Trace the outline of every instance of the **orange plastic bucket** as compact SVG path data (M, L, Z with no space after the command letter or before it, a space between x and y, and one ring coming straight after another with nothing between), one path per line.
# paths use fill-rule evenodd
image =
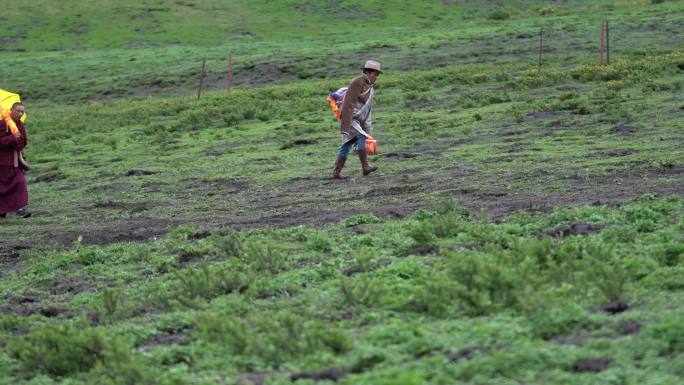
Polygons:
M377 140L376 140L372 138L367 138L365 142L365 148L367 153L371 155L375 155L377 152Z

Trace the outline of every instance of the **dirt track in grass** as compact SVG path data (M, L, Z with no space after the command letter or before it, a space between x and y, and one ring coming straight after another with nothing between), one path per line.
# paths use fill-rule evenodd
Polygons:
M491 220L496 220L518 210L549 212L556 206L595 204L600 205L618 205L650 192L659 196L684 195L684 169L674 167L621 169L609 174L573 174L551 168L534 173L510 170L499 174L482 174L475 165L446 164L438 168L433 163L421 161L430 154L393 152L376 157L384 166L369 177L362 177L358 160L350 157L344 171L351 177L341 180L330 179L326 168L307 176L295 178L284 182L254 186L247 181L227 180L180 182L191 188L193 197L210 197L214 203L198 209L194 200L151 201L144 204L114 201L86 203L61 214L80 217L78 224L67 229L58 225L59 218L45 221L31 239L5 241L0 248L0 270L5 273L22 269L18 264L20 251L40 245L51 244L55 247L69 247L80 238L82 244L102 245L119 242L139 242L162 236L172 229L182 224L210 228L224 228L241 229L305 225L318 226L335 223L352 215L368 213L387 218L403 218L418 209L431 209L444 198L452 198L476 215L485 207ZM178 188L174 184L145 183L143 189L172 193ZM551 193L540 187L563 180L567 187L556 189ZM114 210L125 215L117 219L108 219L100 213L104 210ZM398 171L387 170L397 162L410 162ZM664 177L676 182L666 184L658 183ZM37 211L36 217L50 214ZM528 186L524 190L509 186Z

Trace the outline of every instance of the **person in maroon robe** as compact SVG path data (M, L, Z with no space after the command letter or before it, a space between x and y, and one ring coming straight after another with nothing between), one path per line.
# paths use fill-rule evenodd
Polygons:
M0 217L5 217L7 213L14 212L19 216L25 218L32 214L25 208L28 204L28 189L24 176L24 172L30 168L24 159L23 151L27 143L26 129L21 119L26 109L22 103L14 103L11 108L10 113L11 119L15 122L19 132L16 135L11 132L5 121L0 119Z

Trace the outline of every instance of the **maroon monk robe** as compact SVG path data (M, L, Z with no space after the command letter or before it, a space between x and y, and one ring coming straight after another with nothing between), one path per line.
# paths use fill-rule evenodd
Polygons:
M27 143L27 138L24 124L20 121L15 121L21 135L20 139L15 138L10 132L5 122L0 119L0 214L13 212L28 205L28 191L23 172L19 165L19 157Z

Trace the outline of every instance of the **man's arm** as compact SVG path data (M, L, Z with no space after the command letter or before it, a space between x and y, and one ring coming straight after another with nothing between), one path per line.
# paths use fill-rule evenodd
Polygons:
M351 123L353 116L353 109L354 105L358 99L362 89L363 81L360 77L351 82L345 95L343 100L343 104L341 114L341 132L348 132L350 128Z
M26 161L22 152L20 152L18 158L19 167L27 171L31 169L31 168L27 161Z

